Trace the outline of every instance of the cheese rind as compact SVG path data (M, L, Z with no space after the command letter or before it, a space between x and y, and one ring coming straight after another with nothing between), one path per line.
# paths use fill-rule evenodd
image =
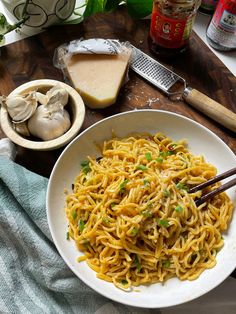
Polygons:
M115 103L121 86L122 86L128 66L128 62L131 54L130 50L125 51L127 52L116 55L77 54L72 56L67 60L65 60L67 74L74 87L80 94L87 106L94 109L99 108L104 108Z

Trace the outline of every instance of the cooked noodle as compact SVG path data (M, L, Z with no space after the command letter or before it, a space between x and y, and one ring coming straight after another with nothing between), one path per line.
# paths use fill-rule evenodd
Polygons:
M206 203L196 207L194 200L202 195L201 191L189 194L187 189L211 178L216 175L216 168L205 161L203 156L191 154L186 147L185 141L174 142L163 134L159 133L154 136L149 134L133 136L121 139L115 138L105 142L102 149L102 157L97 159L89 157L87 161L83 162L81 171L74 181L72 193L66 196L66 212L69 223L68 237L74 239L80 251L85 254L77 260L85 260L96 273L98 278L114 283L118 287L124 289L139 285L165 281L169 278L176 276L182 280L195 280L205 269L212 268L216 263L216 255L223 245L222 231L226 230L231 218L233 205L226 193L219 194ZM207 188L204 192L214 189L219 183Z

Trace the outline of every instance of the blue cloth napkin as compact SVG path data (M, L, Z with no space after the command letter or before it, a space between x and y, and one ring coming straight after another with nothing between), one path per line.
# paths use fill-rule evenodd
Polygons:
M52 241L47 222L45 200L48 181L47 179L29 171L8 158L10 155L9 151L2 156L0 151L0 314L11 314L45 314L75 313L116 314L146 314L150 313L175 314L200 313L213 314L225 313L230 314L236 313L236 300L235 295L236 279L228 278L224 283L203 297L183 305L161 310L155 309L145 309L130 307L111 301L100 295L88 287L71 272L58 253Z

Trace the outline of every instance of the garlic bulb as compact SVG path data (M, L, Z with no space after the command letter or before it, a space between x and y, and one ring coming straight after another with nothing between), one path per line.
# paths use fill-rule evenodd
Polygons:
M4 107L5 107L12 119L14 123L20 123L25 121L31 117L34 113L35 112L38 105L35 91L31 91L33 92L30 92L25 95L18 95L5 97L5 99L2 99L2 103Z
M24 136L29 137L30 135L30 133L27 126L27 122L24 122L20 123L13 123L13 127L16 132Z
M62 135L69 129L71 124L68 112L58 103L54 103L53 106L44 105L40 105L37 109L33 116L29 119L28 124L28 128L31 134L41 139L46 141L54 139Z

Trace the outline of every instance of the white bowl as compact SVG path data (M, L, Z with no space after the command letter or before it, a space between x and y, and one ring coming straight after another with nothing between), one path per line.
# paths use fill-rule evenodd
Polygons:
M11 119L6 109L2 106L0 113L0 117L1 125L2 129L9 139L16 144L25 148L35 150L39 150L43 151L56 149L60 147L64 146L75 137L78 133L81 127L84 120L85 114L85 108L84 103L81 97L77 91L73 88L67 84L63 82L55 80L47 79L41 79L28 82L21 85L12 91L9 96L24 94L30 91L36 90L45 93L51 88L59 83L66 89L69 95L69 99L68 103L65 108L65 109L69 110L71 121L71 125L67 132L60 136L52 140L47 141L37 140L31 137L27 138L16 132L13 127Z
M63 152L55 165L50 178L47 193L47 211L49 227L56 246L59 252L72 271L84 282L99 293L115 301L132 306L150 308L159 308L177 305L194 299L206 293L214 288L230 275L236 266L236 215L233 216L228 232L224 234L225 245L217 255L217 263L215 267L204 271L199 278L193 281L181 281L176 278L169 279L164 285L158 284L137 287L141 292L125 292L117 288L112 284L96 278L96 273L87 266L86 262L78 263L75 259L82 254L77 249L73 241L66 240L67 224L66 216L63 208L65 203L64 188L71 190L71 185L80 170L80 161L84 160L88 155L96 156L100 155L96 144L110 138L113 130L117 136L125 137L132 132L149 132L153 134L159 131L175 140L187 138L190 151L195 154L203 154L208 162L213 164L222 172L236 166L236 157L226 144L213 133L199 124L185 117L165 111L151 110L139 110L119 114L105 119L95 124L83 132L69 144ZM236 205L236 198L235 187L226 191Z

